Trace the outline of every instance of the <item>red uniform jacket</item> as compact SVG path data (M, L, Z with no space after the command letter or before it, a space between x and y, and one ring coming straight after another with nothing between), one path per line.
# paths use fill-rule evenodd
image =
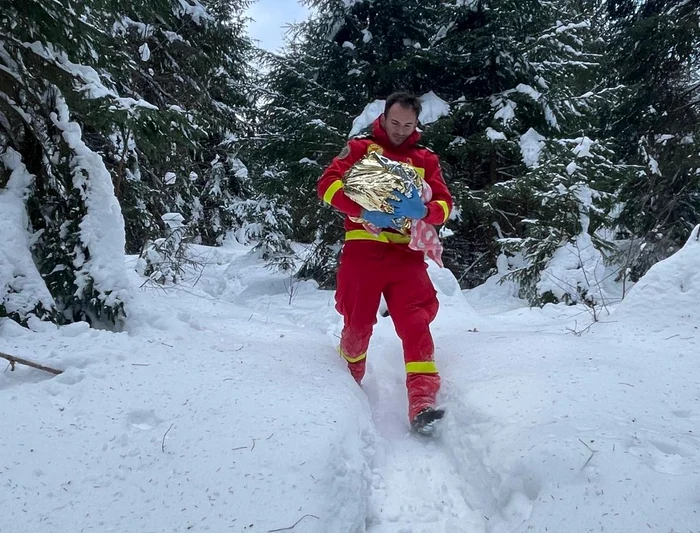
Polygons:
M361 224L352 221L349 217L360 217L362 207L346 196L343 190L342 178L346 171L369 152L376 151L393 160L410 163L432 188L432 199L427 204L427 214L422 221L436 225L446 223L453 206L453 201L442 175L437 155L427 148L417 145L420 135L417 130L403 143L397 147L392 145L378 118L373 124L373 131L371 137L360 137L351 139L343 150L332 162L318 181L317 191L320 198L346 215L345 220L346 240L364 239L398 243L408 243L410 238L387 228L378 236L374 236L365 230Z

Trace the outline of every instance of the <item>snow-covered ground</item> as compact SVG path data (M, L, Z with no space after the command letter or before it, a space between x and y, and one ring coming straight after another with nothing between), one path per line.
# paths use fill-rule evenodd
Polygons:
M60 328L33 322L31 332L7 320L0 322L0 351L66 370L58 377L25 367L0 372L0 533L150 532L438 533L525 532L583 533L700 532L700 355L697 342L700 313L700 244L694 235L682 251L652 269L610 316L583 332L592 319L583 307L551 306L531 310L510 295L508 287L491 284L461 292L450 272L430 266L442 306L433 328L444 385L441 400L449 410L439 434L428 439L408 433L401 347L389 319L380 319L370 347L369 372L361 389L354 383L335 351L341 322L333 307L333 294L307 282L291 285L288 277L272 274L245 247L197 248L208 265L195 283L165 290L145 287L134 292L127 334L93 330L82 323ZM143 282L130 267L134 288Z

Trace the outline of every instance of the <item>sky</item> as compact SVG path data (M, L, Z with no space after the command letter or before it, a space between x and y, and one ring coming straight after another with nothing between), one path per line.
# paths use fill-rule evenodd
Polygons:
M285 31L284 26L291 23L305 20L309 10L296 0L259 0L248 9L248 16L254 20L250 24L249 29L251 37L259 42L261 47L270 51L276 51L282 44Z

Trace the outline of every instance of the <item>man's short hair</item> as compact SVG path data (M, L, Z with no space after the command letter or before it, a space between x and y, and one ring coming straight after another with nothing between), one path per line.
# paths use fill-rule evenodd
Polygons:
M398 104L406 108L412 109L416 113L416 117L420 116L422 105L418 97L406 92L395 92L388 96L385 102L384 114L385 112L385 115L394 104Z

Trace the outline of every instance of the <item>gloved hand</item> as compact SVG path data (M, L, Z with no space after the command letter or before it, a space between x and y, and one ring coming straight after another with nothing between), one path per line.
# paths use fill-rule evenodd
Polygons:
M412 195L409 197L395 189L392 194L398 197L399 200L388 199L386 202L394 208L394 216L399 216L414 219L421 219L425 217L428 211L421 198L421 196L418 190L415 186L411 188Z
M399 230L401 229L396 225L395 220L398 216L395 214L391 214L381 211L367 210L363 209L360 217L378 228L389 228Z

